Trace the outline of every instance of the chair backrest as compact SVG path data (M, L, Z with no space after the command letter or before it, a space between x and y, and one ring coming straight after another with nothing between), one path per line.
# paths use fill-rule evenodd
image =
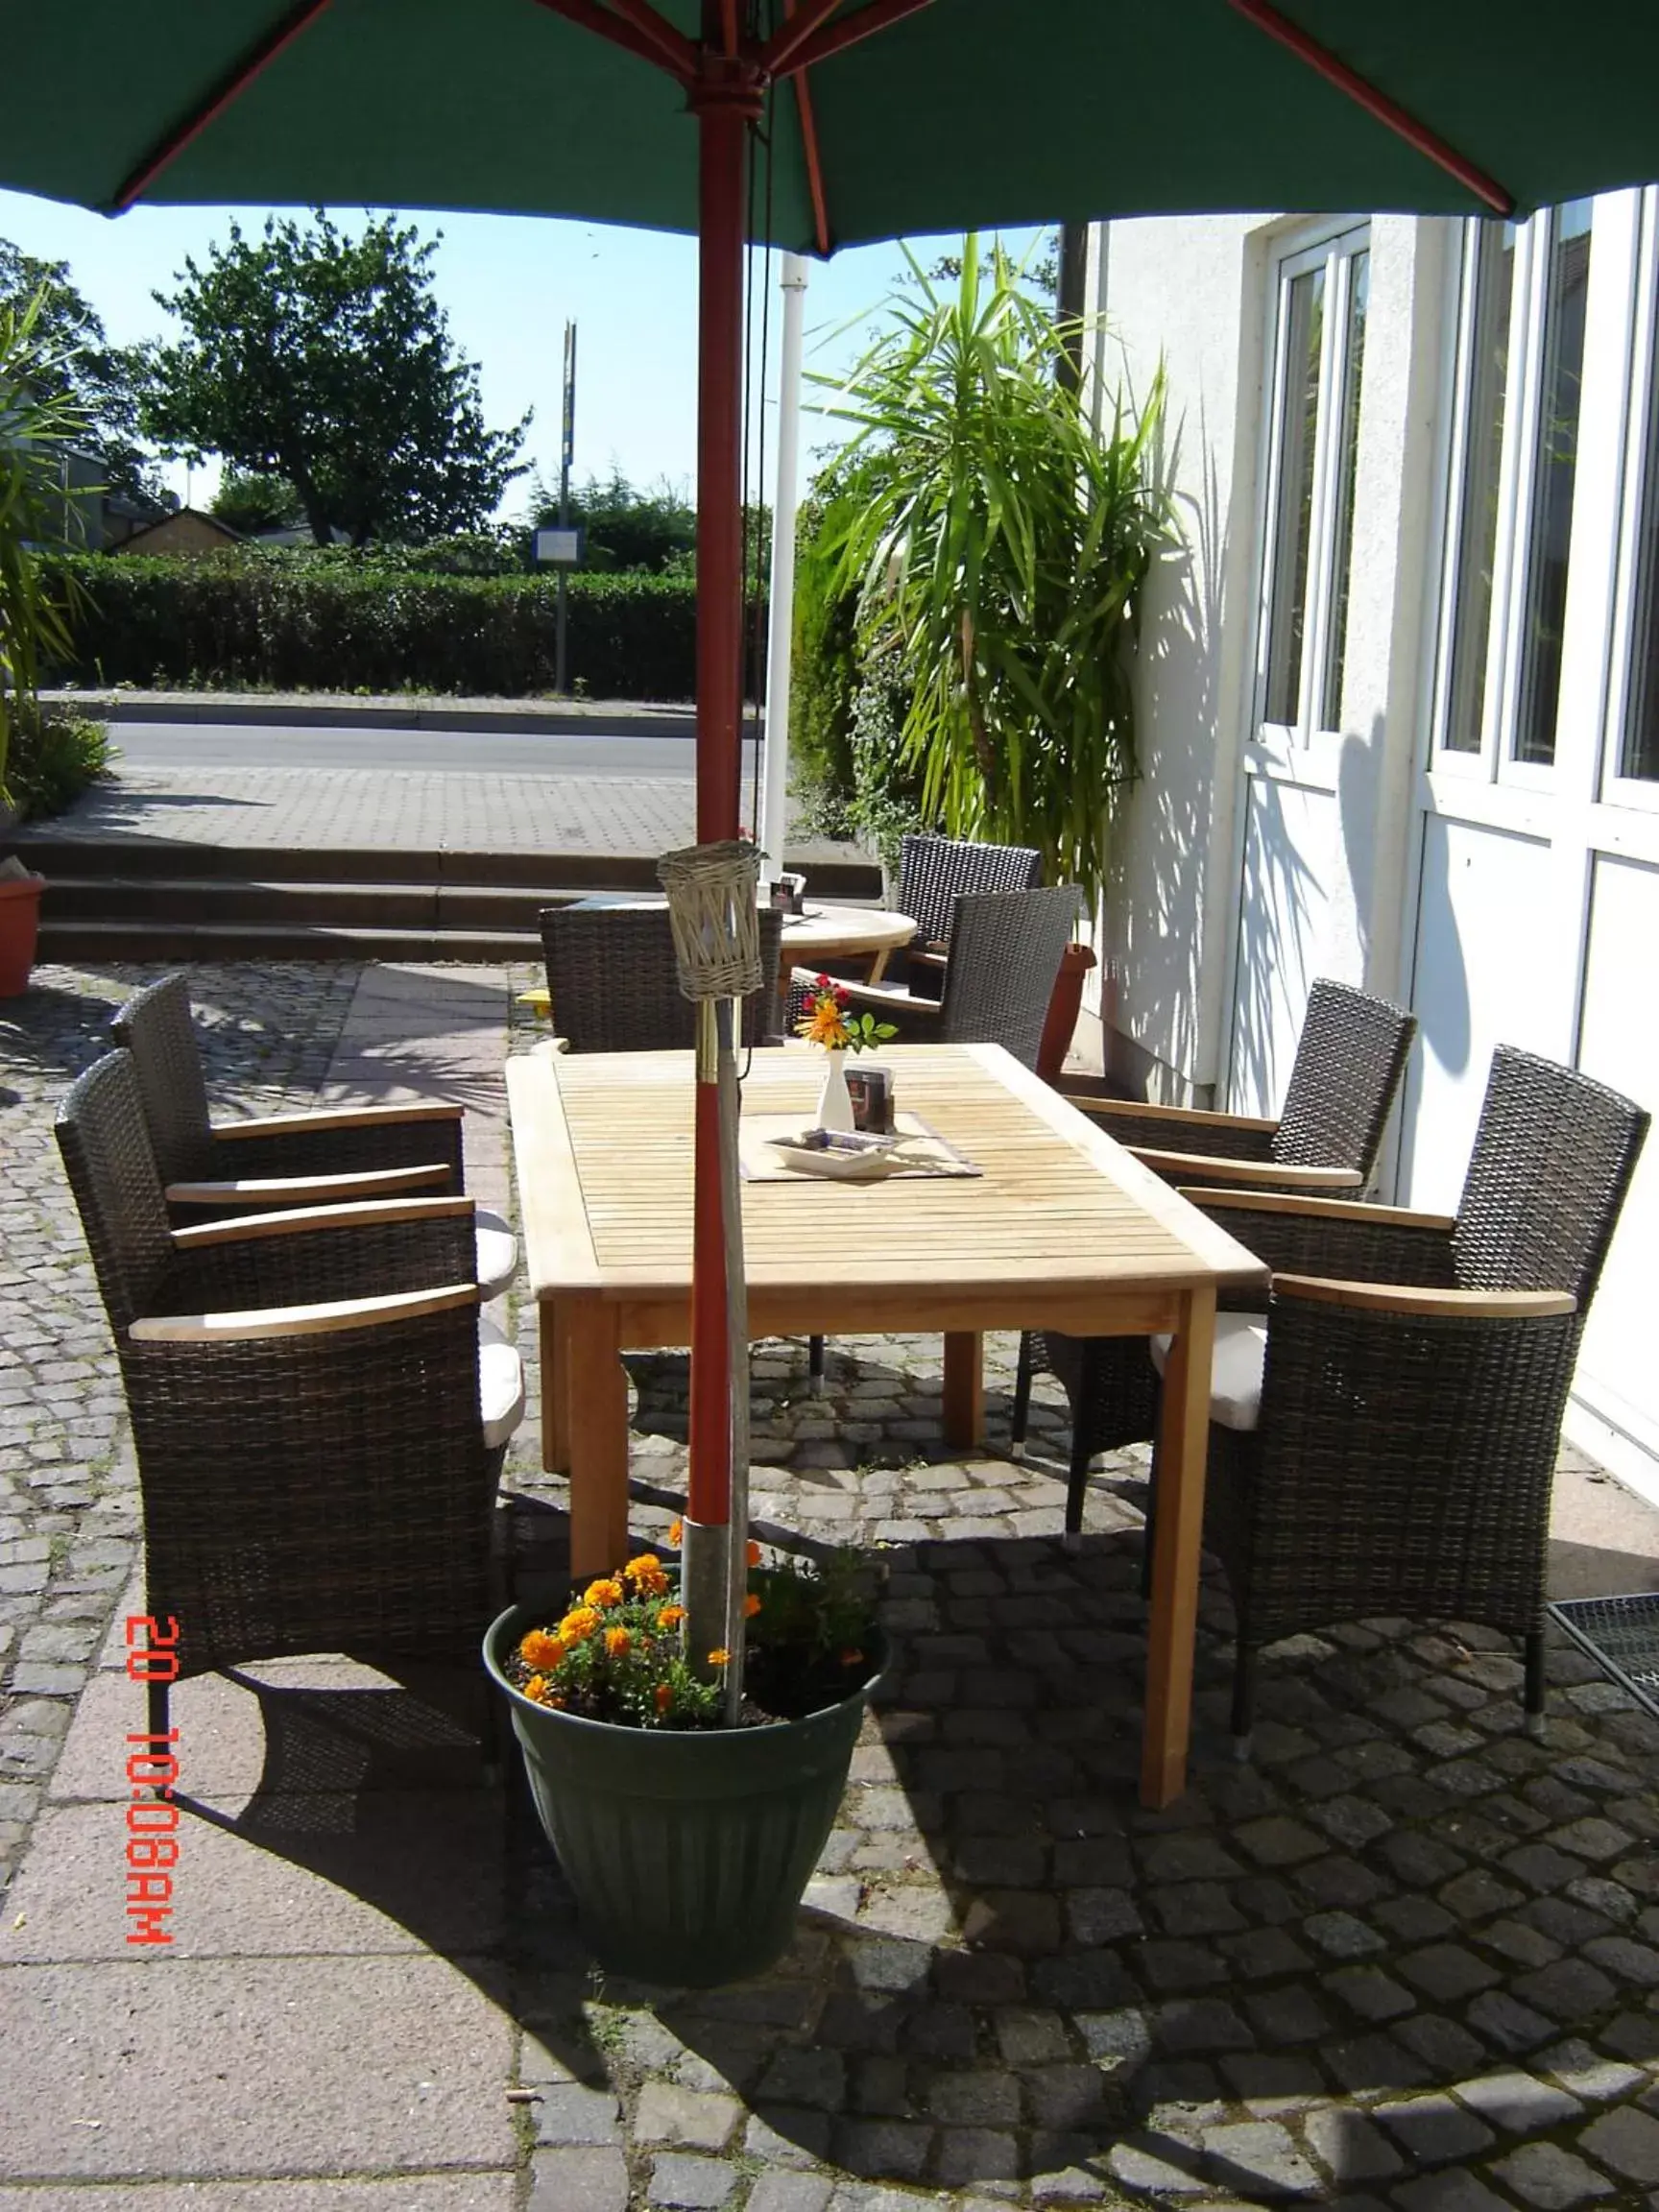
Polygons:
M1402 1083L1418 1024L1410 1014L1382 998L1323 977L1313 983L1277 1129L1271 1142L1272 1158L1287 1165L1347 1167L1358 1170L1369 1184L1387 1119Z
M1459 1287L1494 1289L1547 1288L1569 1290L1577 1298L1580 1326L1590 1305L1647 1130L1650 1115L1621 1094L1572 1070L1514 1047L1500 1046L1496 1050L1452 1238L1454 1272Z
M945 1042L999 1043L1027 1067L1034 1070L1053 986L1080 910L1080 894L1074 885L964 896L956 900L938 1034Z
M663 904L544 908L540 915L554 1028L573 1052L647 1050L688 1047L694 1043L695 1008L680 992L667 906ZM779 1033L778 991L783 917L781 911L764 907L758 914L763 987L744 1000L742 1033L745 1044L761 1044Z
M164 1184L210 1173L212 1147L208 1100L184 974L172 974L132 996L114 1016L111 1025L117 1044L131 1054L149 1135Z
M1037 850L948 839L928 834L906 834L902 841L898 910L916 922L921 944L942 946L950 944L955 900L966 894L1023 890L1039 884L1042 859Z
M105 1055L74 1082L60 1103L54 1126L109 1321L119 1346L128 1324L142 1311L174 1260L162 1179L149 1137L133 1056L123 1048Z

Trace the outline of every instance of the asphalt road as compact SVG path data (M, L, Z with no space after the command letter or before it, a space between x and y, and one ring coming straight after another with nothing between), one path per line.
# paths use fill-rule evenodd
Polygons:
M352 768L618 779L692 780L695 751L689 730L672 734L504 733L230 724L115 721L110 733L124 758L135 769L180 770L232 767ZM755 745L744 746L744 774L753 773Z

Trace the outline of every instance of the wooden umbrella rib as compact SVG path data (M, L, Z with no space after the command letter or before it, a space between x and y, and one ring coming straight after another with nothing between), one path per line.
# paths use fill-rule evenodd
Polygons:
M666 71L679 82L689 84L695 72L695 50L670 26L657 17L658 31L646 30L642 24L613 13L597 0L535 0L535 4L606 39L638 59ZM632 12L655 15L655 10L636 8ZM679 45L668 44L670 36ZM678 48L686 49L684 58Z
M671 67L676 74L688 78L696 72L697 59L695 45L660 12L650 0L611 0L611 6L658 49L658 58Z
M165 132L113 195L108 206L112 213L124 213L286 48L301 36L329 4L331 0L298 0L274 27L249 48L197 106Z
M803 68L793 74L803 151L811 207L815 242L820 254L828 256L831 250L826 193L815 116L806 72Z
M796 0L785 0L785 20L760 48L757 57L759 63L770 75L781 74L787 69L796 51L817 32L841 4L841 0L805 0L805 5L797 12Z
M827 23L795 48L791 60L774 73L782 74L809 67L843 51L913 13L933 4L933 0L872 0L855 14Z
M1516 202L1510 193L1419 120L1264 0L1229 0L1229 5L1402 139L1503 217L1513 213Z

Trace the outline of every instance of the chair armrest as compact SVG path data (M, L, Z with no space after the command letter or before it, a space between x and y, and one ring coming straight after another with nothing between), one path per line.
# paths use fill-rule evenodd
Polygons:
M1276 1297L1348 1307L1362 1310L1430 1318L1534 1318L1574 1314L1578 1301L1570 1292L1550 1290L1495 1291L1472 1289L1432 1289L1407 1285L1347 1281L1275 1273L1271 1287Z
M306 1235L321 1230L370 1228L408 1221L473 1219L477 1208L473 1199L446 1195L321 1206L230 1217L173 1230L170 1237L176 1252L187 1252L222 1244Z
M460 1121L465 1111L460 1105L445 1102L420 1102L399 1105L320 1109L294 1114L256 1118L214 1125L210 1133L216 1142L243 1142L274 1136L362 1128L401 1126L406 1124Z
M1188 1187L1181 1194L1256 1254L1273 1273L1449 1288L1455 1286L1452 1250L1453 1222L1447 1217L1347 1200Z
M937 1019L942 1011L942 1001L914 995L902 987L880 982L873 984L837 979L837 991L855 1006L891 1019L905 1021L916 1015Z
M1161 1150L1136 1144L1129 1147L1135 1157L1163 1177L1180 1184L1196 1183L1235 1184L1263 1191L1304 1192L1313 1194L1361 1190L1364 1182L1360 1172L1352 1168L1287 1165L1272 1161L1244 1160Z
M415 1293L232 1311L154 1316L137 1319L129 1326L129 1336L136 1344L194 1344L325 1334L359 1328L389 1326L479 1303L477 1285L455 1285Z
M266 1207L322 1206L356 1198L388 1198L421 1190L446 1190L451 1171L445 1163L436 1162L424 1166L371 1170L349 1174L179 1182L166 1187L165 1197L169 1206L242 1211Z
M470 1199L445 1196L268 1212L204 1222L173 1232L174 1266L153 1301L173 1310L238 1309L413 1293L477 1279L475 1207Z
M1129 1146L1190 1152L1207 1158L1221 1156L1264 1162L1271 1159L1271 1142L1278 1126L1276 1121L1178 1107L1157 1106L1112 1097L1074 1088L1069 1077L1062 1095L1118 1141Z

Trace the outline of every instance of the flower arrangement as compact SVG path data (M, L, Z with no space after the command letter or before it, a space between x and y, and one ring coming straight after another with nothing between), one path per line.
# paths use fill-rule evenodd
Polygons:
M808 1043L831 1051L848 1050L855 1052L871 1049L898 1035L895 1024L878 1022L872 1013L849 1014L850 994L827 974L821 974L815 980L807 1015L796 1023L796 1032Z
M720 1647L700 1655L688 1651L676 1571L649 1551L631 1560L615 1574L590 1581L554 1624L530 1628L505 1662L507 1678L532 1702L589 1719L649 1729L708 1730L724 1726L725 1673L733 1655ZM751 1581L746 1600L743 1726L799 1718L847 1696L868 1670L873 1627L855 1553L837 1554L821 1568L787 1558L763 1566L760 1547L751 1539L746 1550ZM669 1544L678 1547L683 1529L677 1521L669 1530Z

